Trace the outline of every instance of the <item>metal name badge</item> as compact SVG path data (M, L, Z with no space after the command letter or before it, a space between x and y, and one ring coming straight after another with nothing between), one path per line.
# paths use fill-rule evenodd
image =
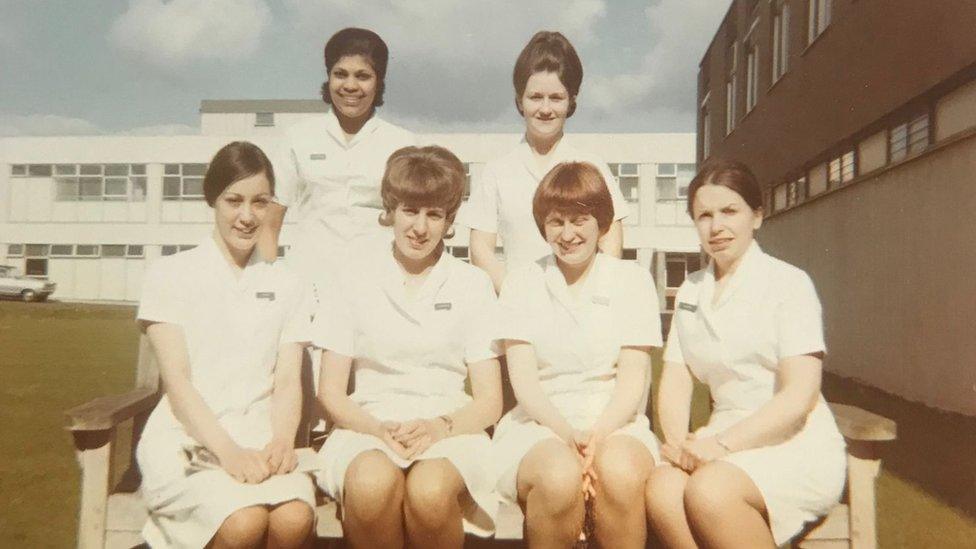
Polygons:
M313 153L309 155L310 160L326 160L327 156L325 153Z
M609 306L610 302L609 297L596 295L592 297L592 303L604 306Z
M433 306L435 311L442 310L451 310L452 306L452 303L448 302L445 302L441 303L437 303Z
M275 292L271 291L260 291L255 293L255 297L258 299L265 299L269 301L275 301Z
M679 302L677 307L681 310L685 310L691 312L695 312L697 309L697 305L692 304L683 302Z

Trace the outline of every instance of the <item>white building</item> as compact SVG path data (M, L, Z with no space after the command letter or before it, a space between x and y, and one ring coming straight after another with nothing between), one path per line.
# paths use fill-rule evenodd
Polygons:
M0 139L0 264L11 265L30 276L47 277L58 284L55 299L137 301L145 262L190 247L206 235L213 217L202 196L202 178L210 157L223 145L234 139L249 139L267 150L276 144L284 127L326 107L321 101L291 100L202 101L200 135L154 136L19 137ZM695 170L695 134L574 134L566 137L581 149L595 153L608 162L632 208L624 226L625 256L649 267L657 282L663 309L671 309L673 294L687 273L700 266L698 241L684 212L684 197ZM515 134L452 133L420 135L421 142L447 146L465 163L474 186L484 163L507 152L521 137ZM467 257L467 231L461 229L448 244L456 256ZM293 224L286 221L281 243L287 248Z

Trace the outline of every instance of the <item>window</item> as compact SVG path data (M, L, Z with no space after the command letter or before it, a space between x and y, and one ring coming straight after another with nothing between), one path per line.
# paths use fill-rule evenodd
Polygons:
M754 44L748 45L747 62L746 112L751 111L756 105L758 98L758 46Z
M609 165L610 170L613 175L620 190L626 200L633 203L639 201L639 166L636 164L625 164L615 163Z
M25 275L42 277L47 276L48 270L48 258L50 247L46 244L29 244L25 246L25 255L27 258L25 261Z
M787 186L786 182L774 187L772 198L772 208L775 213L783 210L786 208Z
M11 165L11 177L23 177L27 175L27 165Z
M176 254L174 253L190 250L196 247L196 245L163 245L161 251L161 255L166 256Z
M49 252L49 246L45 244L28 244L25 248L25 255L29 257L36 256L47 256Z
M701 128L702 150L702 159L708 159L710 152L711 130L711 123L710 112L707 103L707 97L701 109Z
M828 180L830 188L834 188L839 185L850 181L856 176L856 169L855 154L853 150L849 150L831 159L828 170Z
M633 248L624 248L622 251L622 256L621 256L623 260L630 260L637 261L637 249Z
M126 257L135 258L139 258L144 256L144 245L127 245L126 250Z
M690 183L695 174L696 168L696 164L658 164L658 173L656 182L657 186L657 202L678 201L682 201L686 200Z
M808 0L808 44L812 44L824 31L830 23L832 0Z
M287 252L290 247L285 245L279 245L276 252L277 254L277 258L282 258L286 256Z
M466 246L449 246L448 249L449 253L455 257L459 258L463 260L469 260L469 248Z
M50 256L70 256L73 254L73 250L74 246L69 244L61 244L59 245L52 245L50 251Z
M145 165L113 164L59 164L54 167L55 179L55 200L60 201L124 201L141 202L145 201L146 188Z
M807 180L805 175L792 181L787 184L786 206L791 207L795 206L805 201L807 197Z
M926 149L930 141L929 113L925 113L914 117L908 121L893 127L889 131L889 161L894 162Z
M774 83L780 79L786 72L788 68L789 48L789 28L790 22L789 3L785 0L780 0L774 7L772 28L772 82Z
M99 245L76 245L75 250L75 255L83 257L99 257Z
M701 269L701 256L696 253L687 253L665 252L665 283L666 311L673 311L675 306L675 297L678 289L685 280L688 274L697 271Z
M738 50L738 44L733 41L729 46L727 52L727 60L726 99L726 120L725 129L727 135L733 131L735 127L736 119L737 81L736 77Z
M166 164L164 168L163 187L163 200L203 200L203 177L206 172L207 164Z
M48 177L52 176L52 165L48 164L32 164L28 166L28 175L32 177Z
M125 257L126 253L126 245L107 245L101 245L101 257L106 258Z
M24 250L24 246L21 244L8 244L7 253L8 257L19 257L23 256Z
M273 112L258 112L255 116L255 126L260 127L269 127L275 125L275 118Z
M467 201L470 195L471 187L471 163L462 163L465 171L465 179L464 188L462 196L462 202Z

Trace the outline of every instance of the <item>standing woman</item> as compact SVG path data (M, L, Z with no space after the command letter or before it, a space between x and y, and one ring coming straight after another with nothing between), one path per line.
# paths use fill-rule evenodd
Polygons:
M760 186L751 171L739 162L717 161L705 165L689 186L688 206L703 248L711 259L708 267L689 276L676 294L677 307L666 349L657 405L665 440L661 455L673 466L655 469L646 495L649 521L668 547L772 547L782 545L799 532L805 523L825 514L838 501L844 485L846 458L843 439L820 391L824 344L820 303L808 274L763 252L753 238L763 219ZM707 425L692 434L688 430L693 377L709 385L714 409Z
M502 404L500 373L494 341L495 295L486 273L444 252L443 238L448 233L461 200L465 175L462 163L446 149L434 146L404 148L391 155L382 181L383 223L393 226L392 239L355 243L356 253L339 283L323 292L322 311L315 319L315 344L324 348L319 398L336 427L320 451L319 485L342 505L343 527L347 541L354 547L402 547L405 540L414 548L461 548L465 531L484 536L492 534L497 504L487 458L490 442L485 429L499 419ZM354 393L346 394L351 372L354 376ZM464 388L470 381L470 396Z
M458 223L471 228L470 247L472 263L488 272L496 289L500 289L507 270L549 255L551 249L536 230L532 212L532 199L541 180L555 164L570 161L585 161L597 166L612 198L615 215L600 240L599 250L616 257L621 257L623 239L620 219L626 216L627 205L606 164L594 156L577 150L563 140L565 120L574 114L583 75L582 63L573 46L560 32L541 31L535 34L519 55L514 70L515 106L525 123L525 138L516 148L501 158L487 164L469 199L460 212ZM494 253L500 235L505 249L505 262L500 261Z
M662 344L656 289L649 272L637 265L598 252L598 243L613 223L613 205L600 170L588 163L562 163L551 170L538 187L531 206L537 230L550 245L551 255L512 270L505 280L500 296L509 376L519 404L500 421L493 438L493 459L498 477L497 490L503 498L524 508L529 547L570 547L577 538L583 523L584 497L594 497L596 537L600 547L644 547L646 532L644 505L645 485L659 450L645 413L650 381L651 348Z
M285 158L278 162L280 183L277 198L280 203L273 206L269 229L262 237L262 254L269 258L275 257L279 234L285 209L297 209L298 226L288 260L310 281L320 287L343 266L335 264L335 259L350 240L360 235L382 231L375 219L383 210L379 191L386 160L397 149L414 144L415 138L412 133L382 120L376 114L376 108L384 104L385 79L389 55L387 45L375 32L358 28L345 28L332 36L325 45L324 54L327 79L321 86L322 100L332 107L328 112L297 123L287 130Z
M254 249L274 191L274 171L262 150L248 142L234 142L222 148L212 159L204 179L204 196L214 211L215 229L197 248L157 260L147 273L138 317L158 360L164 395L151 414L136 451L142 477L142 493L151 512L142 534L151 547L299 547L307 541L313 525L314 489L307 474L292 472L297 463L293 447L301 411L300 362L304 345L310 338L310 297L305 284L283 264L263 262Z

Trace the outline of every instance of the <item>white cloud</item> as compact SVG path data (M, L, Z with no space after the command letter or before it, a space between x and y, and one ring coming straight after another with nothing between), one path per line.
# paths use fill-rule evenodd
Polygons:
M21 115L7 114L0 116L0 135L13 137L30 136L96 135L104 133L99 127L91 122L83 119L56 115Z
M139 60L159 68L173 70L198 61L231 61L249 56L257 50L262 36L271 22L271 12L265 0L130 0L127 10L114 21L109 32L109 40L115 47Z
M175 124L168 124L144 126L129 129L118 132L119 135L143 136L167 136L196 135L200 135L200 127L177 123Z

